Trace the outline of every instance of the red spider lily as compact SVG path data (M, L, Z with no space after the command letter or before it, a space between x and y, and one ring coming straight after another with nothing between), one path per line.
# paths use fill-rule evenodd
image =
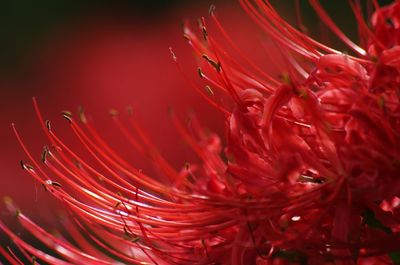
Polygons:
M62 114L88 155L74 150L67 145L44 119L35 100L36 113L50 144L43 152L42 161L45 167L35 161L17 130L16 135L30 162L20 164L64 205L71 217L63 224L69 238L51 235L17 211L17 218L21 225L56 254L49 255L32 246L1 223L0 228L13 239L23 255L32 260L31 255L46 262L61 264L110 264L114 262L169 264L389 264L397 259L400 244L399 219L400 183L398 179L400 168L399 64L397 60L400 22L400 1L381 8L376 1L371 1L375 8L370 27L363 17L362 7L358 1L349 1L359 26L361 45L354 43L336 26L317 0L309 1L324 24L352 50L352 55L344 54L309 37L282 19L267 0L241 0L242 7L276 44L283 58L274 61L278 69L285 71L280 77L274 76L246 57L227 33L211 7L211 28L205 18L199 21L198 29L192 30L189 23L185 24L184 35L199 58L200 85L188 78L188 83L227 118L226 149L215 134L207 133L194 117L187 130L171 112L171 119L176 128L200 159L200 163L187 164L182 170L176 170L157 151L142 127L132 115L125 117L113 113L115 124L132 148L149 157L162 174L157 178L151 177L129 163L109 145L84 114L80 113L80 124L68 111ZM18 264L21 258L12 251L0 250L8 261ZM173 59L186 78L178 57L172 52ZM8 209L15 211L13 204L7 201Z

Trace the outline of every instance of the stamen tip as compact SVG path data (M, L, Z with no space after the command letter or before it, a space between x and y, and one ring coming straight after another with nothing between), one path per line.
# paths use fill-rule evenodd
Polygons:
M114 109L110 109L109 112L109 113L111 116L112 117L117 117L119 114L118 110Z
M72 121L72 113L69 111L62 111L61 113L63 118L66 119L70 124Z
M209 85L205 85L205 89L208 94L212 96L216 95L215 94L211 87Z
M198 75L201 77L199 78L204 78L204 74L199 66L197 69Z
M49 132L50 130L51 132L51 122L48 120L46 120L45 123L45 125ZM63 115L63 117L70 121L71 121L71 120L67 118L67 117Z
M190 163L188 161L187 163L186 161L185 166L186 171L189 171L190 167Z
M81 122L83 123L87 123L87 119L85 113L84 114L84 109L83 107L79 107L78 110L79 117Z
M170 52L173 60L176 62L177 60L177 58L172 48L173 47L169 47Z
M42 162L45 163L46 163L48 154L49 154L49 150L48 146L44 146L43 149L41 157Z
M216 7L213 3L212 6L211 4L208 11L210 15L210 16L214 16L215 15Z
M20 160L20 165L23 170L33 170L34 168L30 165L26 164L23 160Z

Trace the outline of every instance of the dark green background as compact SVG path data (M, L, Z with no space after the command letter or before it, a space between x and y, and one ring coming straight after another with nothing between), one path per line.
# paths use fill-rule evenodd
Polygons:
M133 16L146 22L150 23L163 18L163 14L170 9L196 3L203 0L130 0L121 1L99 0L95 1L79 0L2 0L0 4L0 72L9 74L18 70L25 57L29 55L32 47L41 37L45 36L52 29L63 23L89 13L106 11L120 13L127 16ZM352 15L346 0L322 0L321 2L341 27L348 30L350 35L355 34L355 26L345 26L352 22ZM302 0L302 11L307 23L313 24L317 18L309 6L306 0ZM279 7L288 10L293 9L294 0L273 0L272 3L277 3L285 7ZM385 4L391 2L390 0L384 0L380 3ZM221 2L217 0L209 3L217 2ZM363 3L368 0L362 0Z

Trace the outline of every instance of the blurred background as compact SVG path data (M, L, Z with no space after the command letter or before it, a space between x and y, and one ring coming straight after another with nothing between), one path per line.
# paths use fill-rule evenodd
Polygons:
M35 182L33 178L20 168L19 159L27 160L11 129L11 122L15 123L27 146L38 161L43 147L47 142L35 116L32 104L32 96L36 96L46 119L51 120L53 129L74 147L79 145L59 113L64 110L75 112L81 105L95 125L129 160L140 168L151 170L147 159L131 152L119 135L108 114L109 109L114 108L124 111L127 106L132 106L136 115L156 145L176 168L182 167L184 163L194 158L177 133L167 115L167 109L171 106L184 122L188 113L193 112L203 120L210 129L223 135L224 120L187 85L171 58L169 47L173 48L185 72L192 78L197 78L196 63L191 49L182 36L181 24L184 19L194 20L207 14L211 1L156 0L136 1L99 1L41 0L32 2L26 0L2 2L0 10L0 33L1 37L0 48L0 161L0 197L10 196L22 211L36 220L49 221L49 208L58 203ZM252 24L235 1L219 1L215 3L233 36L244 36ZM11 215L0 202L1 220ZM241 37L239 42L245 46L250 43L249 39Z
M187 73L195 78L196 70L194 57L190 48L183 39L180 26L183 19L195 19L201 16L207 16L210 4L216 4L218 14L226 28L241 47L253 58L260 60L260 64L268 64L268 57L260 56L260 45L253 42L260 33L234 0L199 1L177 0L106 1L50 0L4 0L0 5L0 168L0 197L11 196L22 211L37 219L45 219L49 214L47 205L54 203L42 189L36 185L31 177L19 168L19 159L26 159L11 130L10 123L14 122L34 155L40 159L41 149L46 142L35 117L31 101L32 95L37 97L46 119L50 119L55 125L55 130L62 135L71 133L60 116L60 110L75 110L82 105L108 139L116 140L116 146L124 146L116 137L107 113L110 108L123 109L130 104L157 146L177 168L193 157L185 148L167 117L167 107L172 106L182 119L192 110L212 130L224 135L224 120L186 84L173 63L169 50L170 45ZM349 35L356 39L357 27L346 0L331 1L325 0L322 3L341 28ZM317 17L306 1L300 1L304 21L311 35L326 42L333 43L336 48L345 50L328 31L319 27ZM295 22L294 0L280 1L271 1L291 23ZM146 162L132 156L132 160L146 168ZM10 214L1 207L1 219ZM391 1L379 1L383 4Z

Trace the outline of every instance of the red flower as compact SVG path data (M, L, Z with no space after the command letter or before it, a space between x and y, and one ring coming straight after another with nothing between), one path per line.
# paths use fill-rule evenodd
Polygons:
M198 29L192 30L189 22L184 27L185 37L199 58L198 72L201 84L188 78L188 83L227 118L226 146L215 134L206 132L196 119L192 119L187 130L173 113L171 119L179 132L200 159L200 163L189 163L181 170L176 170L158 153L142 128L132 116L126 117L127 125L116 113L113 117L116 126L133 148L149 157L162 174L151 177L124 160L120 153L110 147L82 113L79 124L69 113L63 113L77 138L90 156L84 155L69 148L43 119L35 102L37 115L51 144L43 153L43 161L47 167L43 169L26 150L31 165L22 163L23 168L65 205L75 226L65 223L65 229L73 244L62 237L53 237L30 221L25 215L18 213L17 217L23 227L67 262L87 264L107 264L116 261L130 263L139 261L160 264L387 264L398 257L400 242L399 228L400 168L400 123L398 39L400 1L383 8L373 1L376 10L371 19L371 29L364 19L361 5L356 1L349 1L359 26L361 45L354 43L334 24L317 0L309 0L320 18L351 50L354 55L344 54L312 39L284 21L267 1L241 1L243 8L276 44L275 52L269 47L271 58L282 75L275 76L244 55L221 25L212 7L211 12L211 28L205 19L199 20ZM60 260L34 249L0 222L0 228L15 240L23 255L26 251L45 261L61 264ZM0 249L9 261L17 258ZM172 52L178 68L183 70L178 57ZM135 137L129 132L128 125L135 131ZM23 147L25 142L15 132ZM274 53L282 53L279 61ZM13 210L13 205L9 202L8 207Z

